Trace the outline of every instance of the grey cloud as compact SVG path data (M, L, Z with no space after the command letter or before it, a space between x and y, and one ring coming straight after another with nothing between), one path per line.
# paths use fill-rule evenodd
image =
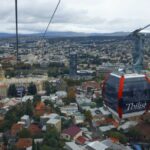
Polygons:
M56 14L51 27L49 30L54 31L54 30L63 31L96 32L108 32L125 31L129 31L136 28L140 27L149 23L150 19L150 10L146 6L150 5L150 1L146 0L138 0L138 2L135 0L128 0L120 2L120 0L63 0ZM45 28L54 9L56 5L57 1L51 0L18 0L19 16L19 32L42 32ZM0 32L13 32L15 29L15 17L14 4L14 0L1 0L0 3L1 8L0 11Z

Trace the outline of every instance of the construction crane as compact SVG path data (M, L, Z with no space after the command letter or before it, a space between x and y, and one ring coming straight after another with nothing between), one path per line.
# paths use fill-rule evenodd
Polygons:
M150 24L142 28L137 29L130 34L129 37L133 37L134 41L134 47L132 52L133 62L133 70L136 72L141 72L141 71L143 68L143 61L144 53L143 55L144 43L144 35L139 32L141 31L149 27L150 27Z

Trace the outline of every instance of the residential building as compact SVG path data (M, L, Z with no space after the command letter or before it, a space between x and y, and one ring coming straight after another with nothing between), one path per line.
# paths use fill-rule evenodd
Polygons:
M23 127L28 128L30 125L30 117L27 115L25 115L21 117L21 122L24 122L25 124L25 126Z
M62 134L61 135L62 138L68 140L72 140L70 139L75 140L79 137L82 136L82 131L79 127L75 126L72 126L67 129L63 130Z
M76 103L69 103L71 104L66 106L60 107L61 113L65 114L66 116L70 116L77 112L78 112L78 107Z
M65 145L65 149L70 150L84 150L78 146L80 145L78 145L74 142L66 142Z
M105 150L109 147L104 144L98 141L95 141L93 142L88 143L86 147L85 146L85 150Z
M60 119L60 116L58 114L54 113L49 113L51 114L45 114L41 116L40 117L40 122L41 126L42 126L46 125L47 121L51 119Z
M60 134L61 130L61 119L49 119L46 123L47 126L46 127L47 129L52 127L56 128L56 129Z
M73 116L73 118L74 124L78 125L76 124L83 124L85 120L85 116L79 112L77 114L76 112Z

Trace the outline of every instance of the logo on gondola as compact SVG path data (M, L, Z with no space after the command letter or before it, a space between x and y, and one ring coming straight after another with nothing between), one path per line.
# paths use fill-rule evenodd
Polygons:
M146 102L144 103L138 102L136 103L132 103L126 104L127 106L127 111L141 110L144 110L146 108L147 104Z

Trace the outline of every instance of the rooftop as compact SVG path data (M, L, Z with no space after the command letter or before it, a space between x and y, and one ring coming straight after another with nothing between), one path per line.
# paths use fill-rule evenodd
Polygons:
M25 115L21 117L21 120L25 120L29 119L29 116L27 115Z
M50 119L45 123L50 124L55 124L59 122L61 120L59 119Z
M16 144L17 149L23 149L28 148L32 146L32 139L30 138L21 138L21 140L20 138Z
M40 133L41 131L41 130L38 125L34 124L31 124L28 129L31 134L32 135L36 135Z
M71 136L72 137L73 137L81 131L82 130L78 127L76 126L72 126L70 127L67 129L66 129L61 133L66 134L67 134Z
M119 78L123 75L125 78L133 78L146 77L144 76L146 75L142 74L135 73L127 74L122 73L124 74L118 73L111 73L111 75Z
M70 148L72 149L70 150L82 150L78 145L73 142L66 142L66 146Z
M87 150L89 146L91 148L94 150L104 150L109 147L107 146L102 143L98 141L93 141L95 142L92 142L88 144L86 145L88 145Z

